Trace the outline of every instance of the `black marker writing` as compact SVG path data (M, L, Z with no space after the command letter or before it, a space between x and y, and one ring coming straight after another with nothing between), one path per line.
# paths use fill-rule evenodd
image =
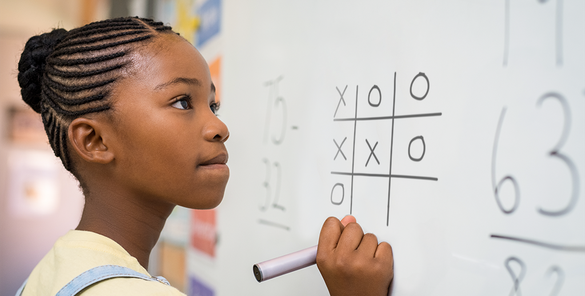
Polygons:
M375 154L375 152L374 151L378 144L378 142L375 143L373 147L370 144L367 139L365 140L367 145L370 150L370 153L366 162L365 166L367 167L370 160L372 156L373 156L377 163L380 164L380 162Z
M341 144L338 144L336 140L334 138L333 141L337 148L337 153L335 154L334 161L337 158L340 152L344 160L348 160L347 159L345 155L342 150L342 147L345 142L347 139L347 137L345 137L341 142Z
M547 93L539 98L536 105L541 106L543 101L547 99L555 99L560 102L563 108L564 118L563 132L562 133L559 140L555 146L549 153L550 157L557 158L566 164L571 174L572 180L572 191L570 199L566 206L558 210L551 210L543 209L542 207L538 208L538 212L544 215L553 216L558 216L566 214L574 208L577 202L579 191L579 178L577 168L571 159L560 151L560 150L566 141L568 137L571 119L570 116L570 109L568 103L564 97L557 93Z
M409 142L408 151L409 158L413 161L419 162L420 161L423 159L426 151L426 145L423 136L420 135L415 137ZM412 152L411 148L414 141L415 141L418 140L422 143L422 152L420 156L418 157L416 157L412 156Z
M496 176L495 169L497 150L499 137L506 112L506 108L503 108L500 115L496 132L493 149L492 150L492 165L491 169L492 183L494 194L497 204L501 211L506 214L510 214L514 212L517 208L519 204L520 198L520 192L518 184L513 176L507 175L501 179L496 183ZM507 209L503 205L501 201L500 193L503 183L507 181L511 182L514 187L515 192L514 199L514 203L512 207Z
M282 146L286 136L288 112L286 101L279 91L280 82L283 80L283 75L268 81L262 85L268 88L268 95L265 124L264 129L264 145L268 145L272 149ZM263 213L279 213L275 216L282 216L286 209L281 200L281 189L283 178L283 168L281 164L278 160L271 160L265 157L262 161L265 170L264 179L262 183L265 193L260 199L259 210ZM257 223L289 231L290 227L282 223L261 218ZM299 130L297 125L290 127L294 130ZM270 215L273 220L275 215Z
M335 117L339 108L341 103L343 103L344 106L346 106L346 103L343 96L344 95L346 90L347 90L347 84L342 92L340 91L338 87L336 87L338 94L339 92L340 98L338 102L337 107L335 111L334 116Z
M264 85L269 88L268 105L267 105L265 129L264 134L264 140L266 144L269 136L273 144L279 145L284 141L285 133L287 126L287 107L286 102L283 97L279 95L279 88L278 90L279 82L284 78L281 76L273 80L268 81ZM280 130L273 131L272 135L270 135L271 128L278 125L274 122L280 122ZM279 111L279 113L274 113Z
M585 252L585 245L583 246L567 245L551 243L539 240L534 239L530 239L513 236L496 234L491 234L490 237L495 239L499 239L517 242L534 246L551 249L553 250L575 252Z
M337 118L336 116L340 108L345 107L346 103L344 96L348 87L349 86L345 85L342 92L340 87L336 87L338 98L333 120L334 122L353 121L353 133L351 162L352 160L351 171L332 171L331 174L350 177L349 191L350 193L349 211L351 215L353 210L354 186L354 177L367 177L388 178L388 183L386 217L386 225L389 225L390 213L390 201L392 189L392 179L397 178L433 181L438 181L437 177L411 175L397 174L393 172L394 133L396 120L442 116L441 112L410 114L396 114L396 74L394 72L391 114L386 116L368 117L358 117L359 86L356 86L356 91L354 116L349 118ZM389 156L389 168L387 174L381 173L363 173L355 171L355 162L357 127L358 122L369 121L380 121L387 120L391 121ZM420 101L424 100L428 96L430 89L430 80L424 72L418 72L411 81L409 90L411 98ZM424 138L421 134L412 138L409 143L407 154L412 161L418 162L422 161L425 155L427 146ZM382 88L378 85L374 85L369 88L367 95L367 101L370 108L382 108L384 97ZM365 163L365 167L371 166L375 161L380 166L381 162L376 149L379 143L378 139L374 140L370 139L365 139L365 145L359 147L368 147L368 156ZM345 196L345 185L341 182L336 182L333 186L331 190L330 200L332 204L339 205L343 204ZM347 160L346 155L343 150L343 145L348 137L344 137L343 140L333 139L333 142L337 149L333 158L336 161L343 161ZM420 87L416 88L415 84L424 83L424 90L420 93ZM421 150L420 154L415 152L412 146L416 147L420 144Z
M550 296L554 296L558 295L564 281L565 276L563 271L560 267L556 266L553 266L548 269L547 273L550 277L551 276L556 273L556 280L554 285L551 291Z
M513 286L509 295L516 295L521 296L520 285L521 282L526 272L524 262L519 259L515 257L509 257L505 262L505 266L513 280ZM510 263L515 262L520 268L519 274L516 274L516 273L510 264Z

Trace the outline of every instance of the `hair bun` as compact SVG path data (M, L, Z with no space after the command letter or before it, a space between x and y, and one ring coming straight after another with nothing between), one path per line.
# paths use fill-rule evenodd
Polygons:
M56 29L50 32L31 37L26 44L20 59L18 66L18 81L21 88L21 94L24 101L38 113L41 113L41 85L47 57L52 53L54 48L67 34L67 30L63 29Z

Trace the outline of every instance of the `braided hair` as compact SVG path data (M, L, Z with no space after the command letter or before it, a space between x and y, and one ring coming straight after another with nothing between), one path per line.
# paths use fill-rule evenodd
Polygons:
M110 93L117 80L122 77L124 69L131 64L130 53L136 48L135 44L146 42L157 34L173 32L171 28L153 20L135 17L125 17L96 22L69 31L58 29L30 38L25 46L18 65L18 81L20 85L22 98L33 110L40 114L51 146L56 156L60 158L65 168L76 175L72 166L67 145L67 136L69 125L74 119L86 114L106 111L112 108Z

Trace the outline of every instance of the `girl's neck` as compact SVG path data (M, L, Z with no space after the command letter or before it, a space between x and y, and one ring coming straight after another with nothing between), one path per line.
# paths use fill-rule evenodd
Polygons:
M149 257L152 249L156 243L164 226L166 220L174 208L174 205L148 202L144 199L136 196L119 194L112 190L106 190L109 192L96 192L92 191L91 195L87 196L85 205L79 225L76 229L90 231L103 235L113 240L122 246L131 256L135 257L144 268L148 270Z

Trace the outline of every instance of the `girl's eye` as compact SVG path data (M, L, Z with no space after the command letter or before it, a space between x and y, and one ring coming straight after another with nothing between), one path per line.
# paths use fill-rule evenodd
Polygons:
M211 111L215 114L217 114L217 110L218 111L220 107L218 103L213 102L210 106Z
M179 109L184 110L191 109L191 106L189 98L181 98L174 102L171 106L176 108Z

